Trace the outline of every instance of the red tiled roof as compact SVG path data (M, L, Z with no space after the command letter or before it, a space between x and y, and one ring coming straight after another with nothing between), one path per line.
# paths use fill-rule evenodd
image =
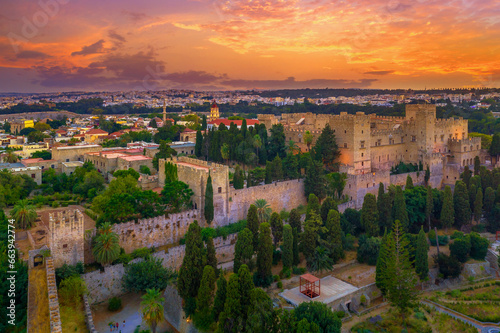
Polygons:
M211 107L214 108L214 107L218 107L218 106L215 100L214 99Z
M196 132L196 131L189 128L187 128L182 132L185 133L192 132Z
M84 134L106 134L107 136L108 132L105 131L100 129L91 129L89 130Z
M231 123L233 123L238 126L241 126L242 124L242 120L238 120L220 119L216 119L218 120L214 120L207 123L210 124L218 126L222 123L226 126L229 127ZM260 123L259 122L259 121L255 119L247 119L246 122L247 122L247 126L253 126Z
M58 129L60 130L58 130L54 133L60 133L60 134L64 133L68 133L64 130Z

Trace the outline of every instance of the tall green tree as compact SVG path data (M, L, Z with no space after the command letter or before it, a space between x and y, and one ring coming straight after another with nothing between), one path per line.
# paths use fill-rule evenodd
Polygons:
M197 302L197 312L196 317L198 326L208 328L213 320L211 310L214 299L215 289L215 283L216 279L214 269L208 265L204 267L204 268L198 292Z
M461 177L463 181L469 189L470 181L470 180L472 176L472 172L470 170L468 165L466 165L462 174L461 173Z
M202 155L203 139L203 135L202 135L200 130L199 129L196 133L195 151L195 155L198 157L201 157Z
M406 184L405 186L405 190L408 190L413 189L414 185L413 186L413 181L410 175L407 175Z
M251 300L247 311L248 315L245 332L276 332L277 328L273 325L277 322L283 323L283 320L277 319L278 315L274 310L272 301L265 291L259 288L255 288L250 291Z
M293 230L295 228L299 234L302 232L301 217L301 216L298 210L297 209L293 209L290 211L289 222L289 223Z
M453 225L455 219L454 216L454 210L453 199L452 195L451 188L450 186L446 186L444 190L443 199L443 203L440 218L442 227L443 226L447 229Z
M220 313L224 310L224 306L226 298L227 288L227 282L224 276L224 274L220 274L220 275L217 281L217 289L214 301L214 305L212 311L212 315L215 320L218 320Z
M311 211L309 219L304 222L303 230L304 230L301 236L301 246L305 257L309 264L313 260L315 251L318 244L319 235L321 231L322 227L322 222L320 217L315 211Z
M340 151L336 142L335 135L329 124L326 124L322 132L316 141L315 145L313 148L312 152L316 160L320 161L324 164L325 168L331 172L337 168L337 161L340 156Z
M421 281L426 281L428 278L429 269L428 256L428 251L429 247L427 241L426 235L422 226L417 238L416 250L415 261L415 270Z
M342 240L342 231L340 221L340 213L336 210L332 210L329 211L327 219L325 225L328 231L327 233L328 237L327 238L328 248L330 252L330 255L335 264L339 260L344 257L344 254Z
M310 218L312 213L313 212L319 215L321 213L319 200L317 196L315 194L311 193L308 197L307 207L306 214L306 220Z
M277 212L273 212L271 216L270 223L271 228L273 237L274 247L276 248L278 244L282 239L283 235L283 222L280 216Z
M203 115L202 118L201 130L204 131L207 129L207 119L206 115Z
M328 215L330 210L338 210L337 204L335 202L331 197L326 197L322 204L321 205L320 214L323 222L325 225L328 217Z
M308 196L311 194L315 194L318 198L323 199L326 195L326 179L324 175L323 167L322 163L313 159L309 157L307 164L306 171L306 176L304 182L305 195Z
M252 276L247 265L244 264L239 268L238 275L240 291L240 300L242 311L242 316L243 324L244 326L247 318L248 310L251 302L251 292L254 288L254 284L252 278Z
M291 226L289 225L284 225L283 230L283 239L282 256L283 268L291 268L293 264L293 240L294 242L293 235L293 231Z
M259 233L259 240L257 250L257 270L258 284L262 286L267 286L271 283L272 275L271 270L272 266L273 248L273 243L271 235L271 229L269 224L265 222L260 224Z
M256 206L259 219L259 223L267 222L271 216L272 210L270 206L265 199L259 199L255 201L254 205Z
M213 221L214 217L214 213L213 194L213 190L212 179L210 173L209 174L207 181L205 193L204 215L204 217L208 224L209 224Z
M474 204L475 200L478 190L478 189L475 184L471 184L468 191L469 199L469 203L471 206L471 210L472 212L474 208ZM481 190L481 187L479 187L479 190Z
M500 133L495 133L493 136L491 144L489 149L489 153L492 158L493 156L494 161L492 162L496 162L498 159L499 154L500 156ZM474 165L476 166L476 162Z
M490 214L493 209L495 201L495 192L493 188L492 187L488 187L485 189L484 202L484 211L487 213L484 215L489 214Z
M380 182L379 187L377 201L377 205L379 220L379 225L382 231L385 228L392 228L392 200L390 195L384 191L384 184Z
M393 220L399 220L401 225L402 226L404 230L408 230L409 226L409 219L405 200L403 192L400 186L397 186L395 195L394 199L393 212Z
M254 252L253 243L253 234L247 227L238 233L237 241L235 247L235 255L233 269L236 274L240 268L241 264L248 264L252 257Z
M285 138L284 128L282 124L276 124L271 127L270 131L271 135L269 139L268 149L267 147L269 157L278 156L283 159L286 155L286 147L285 142L286 136Z
M306 130L303 137L304 143L305 143L307 147L307 151L308 151L312 150L310 148L314 138L311 132L307 130L307 132Z
M379 232L379 224L378 226L379 218L378 211L377 207L376 198L373 194L367 193L364 198L364 199L361 211L361 222L367 233L368 237L374 237L378 236Z
M474 159L474 175L478 175L479 174L480 166L480 161L479 156L476 156Z
M293 242L293 265L295 266L299 264L300 262L299 243L299 235L296 228L292 228Z
M284 176L282 164L282 159L278 156L277 156L273 159L272 164L273 164L272 171L272 177L273 181L278 181L283 180Z
M393 227L392 236L388 238L387 249L388 247L388 255L385 262L386 268L382 273L383 275L382 282L386 291L386 297L391 304L398 309L404 323L405 317L408 313L409 309L415 306L418 299L419 291L415 288L417 284L418 280L410 260L408 249L409 245L402 226L398 220L396 220Z
M163 308L164 299L161 295L160 290L154 289L148 289L145 295L141 296L142 300L140 304L140 308L141 316L144 322L146 322L151 329L153 333L156 333L157 324L164 320L164 306Z
M426 197L425 215L429 230L430 230L431 226L430 220L431 220L432 213L433 209L433 195L432 190L430 186L427 186Z
M455 187L453 196L455 223L457 227L468 226L471 221L471 210L469 200L468 192L465 183L458 181L455 183Z
M212 267L214 271L216 278L218 275L218 270L217 266L218 262L216 257L216 253L214 245L213 238L212 237L208 237L206 241L206 265L208 265Z
M235 189L243 189L244 185L244 176L242 171L239 166L238 164L235 169L235 171L233 181L233 185Z
M376 264L376 270L375 281L376 285L381 291L384 296L386 293L386 289L384 281L385 277L384 273L386 269L389 256L388 239L393 236L387 233L387 229L385 229L384 234L382 238L380 246L379 253Z
M201 278L205 264L204 247L201 235L201 229L199 226L197 221L195 221L189 225L188 231L186 234L185 253L179 272L177 283L177 288L180 296L184 299L194 298L197 296Z
M342 322L326 304L316 301L311 302L303 302L295 309L294 314L298 322L305 319L310 323L314 323L320 328L319 332L324 333L340 333L341 331ZM315 331L310 331L312 333Z
M217 332L232 333L238 332L238 327L241 323L242 310L240 289L239 280L238 274L233 273L229 278L227 289L226 299L224 307L224 311L220 313L219 318L218 328Z
M477 191L476 197L474 203L474 209L473 211L474 215L474 219L475 219L477 223L479 223L482 215L483 207L483 194L481 188Z
M253 247L254 251L257 247L258 243L259 225L260 225L258 214L256 206L252 204L249 208L247 214L247 228L252 232L253 238Z

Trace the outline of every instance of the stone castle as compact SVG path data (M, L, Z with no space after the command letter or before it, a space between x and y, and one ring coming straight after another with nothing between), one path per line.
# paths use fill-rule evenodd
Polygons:
M83 213L79 210L64 210L49 214L49 245L54 262L56 268L61 266L65 263L73 266L79 262L84 262L84 249L85 245L84 234L84 218Z

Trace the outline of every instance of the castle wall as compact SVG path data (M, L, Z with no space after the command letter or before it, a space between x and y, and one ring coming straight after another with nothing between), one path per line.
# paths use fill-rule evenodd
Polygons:
M233 223L246 217L249 206L259 199L265 199L272 209L274 211L279 212L284 209L289 211L294 208L300 205L305 205L307 202L304 192L304 185L303 180L288 180L290 181L274 182L274 183L236 190L231 187L230 196L229 215L227 219Z
M102 150L102 147L99 145L85 145L83 146L73 146L55 147L51 149L52 153L52 159L62 162L77 161L84 161L84 157L85 153L98 152Z
M83 274L82 277L86 283L89 293L89 300L92 304L102 302L112 297L116 297L124 294L122 279L125 273L125 268L123 264L109 266L104 268L104 272L99 270ZM214 238L214 244L218 263L228 262L234 260L234 249L237 237L237 234L231 234L225 239L222 237ZM176 270L180 269L185 252L185 245L181 245L169 249L165 251L154 252L151 257L162 259L162 265L171 269ZM144 259L138 258L131 261L129 264L139 262Z
M84 262L84 221L83 214L78 210L66 210L49 214L49 245L53 259L55 268L61 267L65 263L69 265L75 265L79 262Z

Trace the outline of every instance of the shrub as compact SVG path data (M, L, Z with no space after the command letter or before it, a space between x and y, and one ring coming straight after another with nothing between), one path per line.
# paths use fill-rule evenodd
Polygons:
M293 267L292 270L293 274L296 275L301 275L305 273L306 271L306 269L302 267Z
M460 262L464 263L467 261L469 253L470 253L471 245L470 238L469 236L461 238L455 239L453 243L451 243L449 247L451 255L457 258Z
M428 237L430 242L432 246L436 246L436 235L434 230L432 228L428 233ZM448 236L444 235L438 235L438 239L439 245L443 246L448 244L449 240Z
M291 273L292 273L290 268L288 267L284 267L280 273L281 278L283 278L287 279L291 277Z
M379 250L380 246L380 242L381 242L379 238L373 237L368 238L360 237L360 244L357 253L357 258L358 262L362 263L366 263L369 265L376 265Z
M471 245L470 254L471 257L477 260L483 260L486 256L489 244L489 241L485 238L482 237L478 234L474 232L473 231L470 235L470 241Z
M273 275L273 281L275 282L280 281L280 279L279 275Z
M131 255L134 259L137 258L145 258L149 256L152 252L152 249L148 248L141 248L134 250Z
M344 236L344 234L342 231L342 242L344 251L351 251L355 250L355 245L356 237L350 234L348 234Z
M272 265L277 266L281 259L281 251L275 249L274 251L273 249L273 254Z
M84 273L84 267L83 263L79 262L75 265L72 265L64 264L60 267L55 270L56 280L58 287L61 282L62 281L70 277L75 276L79 276L79 275Z
M164 268L162 265L161 260L148 258L146 260L136 263L128 265L125 269L125 274L123 278L123 285L125 290L135 292L144 291L147 289L158 289L162 290L166 288L169 283L176 277L176 274L168 268Z
M58 208L59 207L59 203L57 201L53 201L51 206L53 207L51 208Z
M108 310L112 312L119 310L122 306L122 301L121 299L117 297L114 297L110 299L108 303Z
M451 240L457 239L458 238L462 238L464 235L464 233L460 231L455 230L451 236L450 235Z
M277 284L277 288L282 289L283 288L283 284L282 281L278 281Z
M453 256L449 256L441 253L437 258L435 256L435 261L436 261L439 267L439 271L443 276L445 279L449 277L453 278L459 276L461 272L462 268L462 266L460 262Z

